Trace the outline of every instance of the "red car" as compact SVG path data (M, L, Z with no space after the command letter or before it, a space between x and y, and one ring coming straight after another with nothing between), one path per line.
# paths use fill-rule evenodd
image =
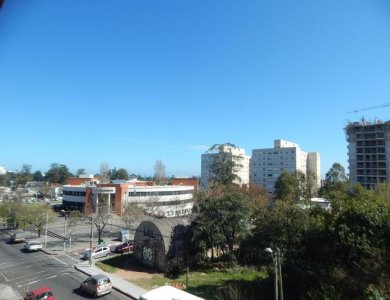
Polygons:
M26 294L24 298L24 300L56 300L56 298L53 293L53 290L47 286L43 286L43 287L38 288L28 292L26 292Z
M134 250L134 242L132 241L128 241L119 245L114 248L114 252L116 253L133 252Z

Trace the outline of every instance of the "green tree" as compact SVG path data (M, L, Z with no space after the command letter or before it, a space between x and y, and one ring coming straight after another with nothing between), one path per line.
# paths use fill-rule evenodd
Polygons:
M339 163L335 162L326 174L324 184L319 191L320 196L330 199L330 200L340 198L340 193L347 193L349 186L349 181L347 176L346 176L344 167Z
M275 195L276 199L288 202L298 202L302 199L308 199L309 195L306 181L305 176L300 170L294 173L290 173L284 170L281 175L277 179L275 183Z
M83 168L79 168L76 172L75 176L78 177L81 175L86 174L86 170Z
M235 246L239 245L240 240L244 238L247 233L249 228L250 208L250 202L242 193L234 192L226 193L216 197L207 196L199 202L199 212L193 224L193 229L195 238L198 244L205 245L202 250L211 249L212 253L212 257L214 257L214 249L218 248L224 252L232 253Z
M44 179L44 177L42 173L40 173L42 172L38 170L36 171L32 174L32 180L35 181L43 181Z
M32 181L31 166L32 165L25 164L24 163L21 171L17 173L16 178L16 184L24 186L28 181Z
M127 180L129 179L129 175L127 170L123 168L117 169L115 168L110 171L110 175L111 179L115 180Z
M18 222L22 224L24 227L30 225L34 225L38 232L38 237L39 239L44 230L47 219L48 223L52 223L56 219L56 215L50 206L45 204L39 203L34 203L32 204L22 204L16 208L16 213Z
M235 183L239 183L241 180L237 173L242 166L240 163L242 156L234 155L232 150L237 149L236 145L229 143L224 144L216 144L209 148L208 152L213 154L212 157L212 161L210 165L211 176L210 176L209 180L212 186L217 185L229 186Z
M56 183L65 184L66 180L73 175L69 172L69 171L67 166L62 164L55 163L51 164L50 169L46 172L45 177L46 181L50 182L51 183Z

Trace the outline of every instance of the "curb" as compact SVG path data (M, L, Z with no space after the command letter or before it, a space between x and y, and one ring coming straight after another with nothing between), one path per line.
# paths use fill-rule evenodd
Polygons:
M136 300L138 300L138 298L136 298L132 295L118 288L113 285L113 289L130 298ZM86 275L91 276L92 274L80 268L80 267L77 265L82 264L86 262L80 262L82 263L75 264L74 268L78 271ZM87 267L91 268L89 265ZM103 274L103 271L102 272Z
M40 251L48 255L58 255L58 253L53 253L48 251L50 250L43 249L40 249Z

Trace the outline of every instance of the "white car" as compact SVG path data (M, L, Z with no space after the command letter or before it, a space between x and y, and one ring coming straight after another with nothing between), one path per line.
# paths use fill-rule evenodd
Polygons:
M97 274L90 277L81 283L80 288L83 291L87 292L91 294L96 298L103 295L110 293L111 293L112 289L112 284L110 278L103 274Z
M96 247L92 248L92 258L99 258L109 256L111 253L110 248L107 246L99 246L101 247ZM90 249L86 249L82 256L81 254L81 259L86 260L88 260L90 257L90 253L91 253Z
M43 247L42 243L38 241L27 241L25 245L24 244L24 249L28 252L41 250Z

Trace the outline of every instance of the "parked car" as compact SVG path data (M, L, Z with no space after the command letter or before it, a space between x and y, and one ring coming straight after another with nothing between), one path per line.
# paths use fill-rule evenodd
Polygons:
M53 290L47 286L43 286L43 287L38 288L31 291L27 291L25 295L24 300L44 300L42 299L49 300L56 300L56 298L53 293Z
M16 232L14 233L10 236L9 243L12 243L25 242L26 238L26 236L25 232Z
M118 233L118 239L122 242L123 242L130 239L130 234L129 230L120 230Z
M115 247L113 252L116 253L133 252L134 250L134 241L127 241L125 242L120 244Z
M42 249L43 247L42 243L38 241L27 241L25 245L24 244L24 249L28 252L37 251Z
M92 295L96 298L103 295L110 293L112 290L112 284L110 278L107 276L102 274L99 274L91 276L90 277L81 283L80 288L81 290L86 292Z
M96 247L92 248L92 252L90 249L86 249L86 251L81 255L81 259L86 260L87 260L90 258L91 252L93 258L99 258L109 256L111 253L110 248L107 246L102 246L100 247Z

